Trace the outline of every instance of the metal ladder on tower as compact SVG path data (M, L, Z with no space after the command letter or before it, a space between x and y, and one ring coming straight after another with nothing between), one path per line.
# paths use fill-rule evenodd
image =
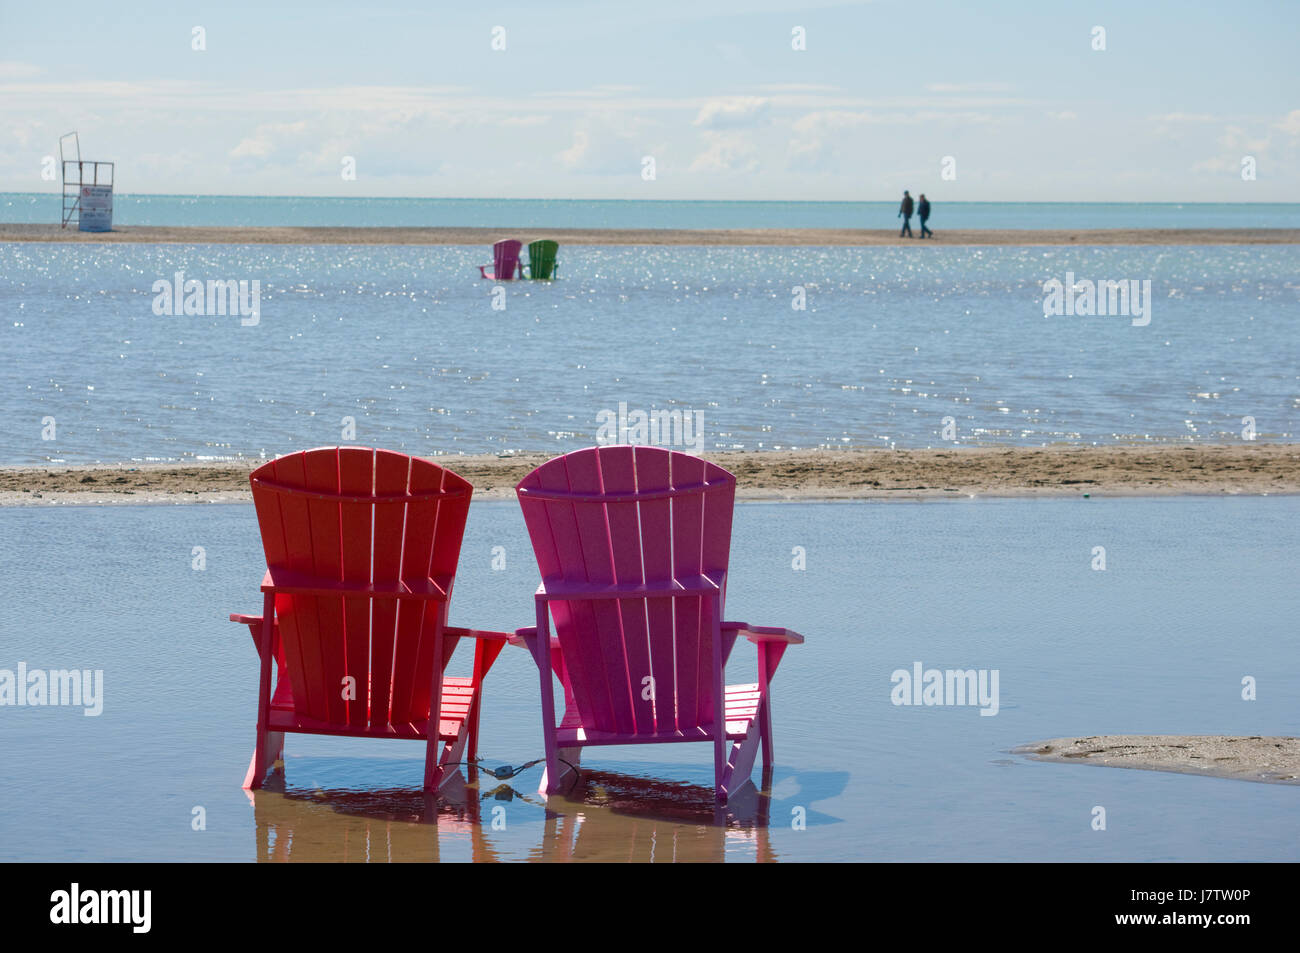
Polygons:
M59 148L63 185L62 228L66 228L73 215L79 208L80 192L82 172L78 135L75 131L60 137ZM65 159L64 143L71 137L76 153L76 160ZM69 164L76 162L76 180L69 179Z
M80 213L82 191L83 187L91 185L113 185L114 163L81 159L78 133L74 131L60 137L59 147L63 186L61 227L66 228L75 215ZM66 158L64 145L67 139L72 139L72 147L71 151L75 151L76 159ZM104 174L105 181L101 182L100 166L107 168ZM88 171L92 173L89 182L84 174Z

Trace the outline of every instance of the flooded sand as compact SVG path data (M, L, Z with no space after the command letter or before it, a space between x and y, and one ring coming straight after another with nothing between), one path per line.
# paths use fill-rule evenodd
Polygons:
M1112 735L1054 739L1017 748L1016 752L1044 761L1086 764L1173 772L1269 783L1300 784L1300 739L1292 737L1241 737L1198 735Z
M778 860L1300 860L1300 820L1292 784L1246 784L1160 771L1086 771L1007 755L1028 739L1103 737L1138 730L1164 735L1295 736L1300 664L1293 649L1300 594L1294 555L1300 547L1300 496L1012 499L902 507L859 502L737 506L725 613L730 619L795 628L808 640L787 652L773 686L775 765L765 791L714 816L710 745L628 746L584 752L580 788L544 803L537 793L540 764L504 781L465 775L468 796L424 804L422 743L293 735L287 738L281 786L249 797L239 788L253 745L258 665L246 628L227 622L229 612L257 612L264 561L255 515L250 505L0 507L0 573L11 585L0 636L0 668L103 670L102 714L92 718L71 707L0 708L0 746L23 770L0 777L0 860L522 860L550 858ZM449 622L503 630L531 623L538 572L516 502L487 500L471 507ZM486 680L480 752L487 767L525 764L542 754L536 669L525 650L508 647ZM891 673L916 666L1000 672L996 717L970 705L895 705ZM727 669L729 683L754 681L756 656L740 645ZM1098 803L1111 819L1104 837L1089 827ZM1257 701L1239 697L1246 674L1260 681ZM470 655L459 653L448 671L467 675ZM86 777L93 777L95 810L86 810ZM195 807L204 808L206 830L192 828ZM1105 571L1095 570L1097 546L1105 548ZM205 549L204 569L195 569L194 547Z
M490 245L503 237L555 239L561 243L591 245L806 246L873 246L913 244L913 239L900 237L894 229L808 228L675 229L671 228L558 228L524 229L501 227L178 226L174 225L122 225L109 232L82 232L53 225L0 223L0 242L212 244L393 245ZM1000 229L968 228L943 231L933 239L934 244L992 246L1083 245L1236 245L1300 243L1300 228L1126 228L1104 229Z

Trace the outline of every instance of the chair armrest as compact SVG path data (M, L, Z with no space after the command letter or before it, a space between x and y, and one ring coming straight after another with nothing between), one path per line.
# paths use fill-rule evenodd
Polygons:
M261 615L253 615L233 613L229 615L229 621L247 625L260 624L263 618Z
M527 648L527 640L530 636L535 637L537 631L535 626L530 626L517 629L514 634L509 637L509 641L511 645ZM552 634L550 638L551 649L556 650L560 648L560 642L557 635Z
M507 641L513 639L508 633L494 630L483 630L449 626L444 626L444 635L460 638L466 637L490 641Z
M803 636L789 629L773 627L752 626L743 622L730 622L724 621L721 625L722 631L735 631L737 636L744 635L752 642L756 643L765 642L783 642L789 644L801 644L805 641Z

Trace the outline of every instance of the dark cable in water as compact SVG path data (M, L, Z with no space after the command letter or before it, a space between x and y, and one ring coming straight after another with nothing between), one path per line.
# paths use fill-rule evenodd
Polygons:
M487 767L482 763L482 758L472 762L457 762L446 764L441 767L465 766L478 768L498 780L507 780L515 777L524 771L531 767L544 762L545 758L538 758L515 767L511 765L502 765L495 769ZM570 768L576 781L579 771L577 767L563 758L559 758L558 760Z

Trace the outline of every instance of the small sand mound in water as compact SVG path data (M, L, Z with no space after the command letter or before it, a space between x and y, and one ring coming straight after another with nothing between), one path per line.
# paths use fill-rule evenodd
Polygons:
M1053 739L1015 748L1015 753L1033 756L1036 760L1087 764L1193 774L1269 783L1300 784L1300 739L1290 737L1178 735L1110 735Z

